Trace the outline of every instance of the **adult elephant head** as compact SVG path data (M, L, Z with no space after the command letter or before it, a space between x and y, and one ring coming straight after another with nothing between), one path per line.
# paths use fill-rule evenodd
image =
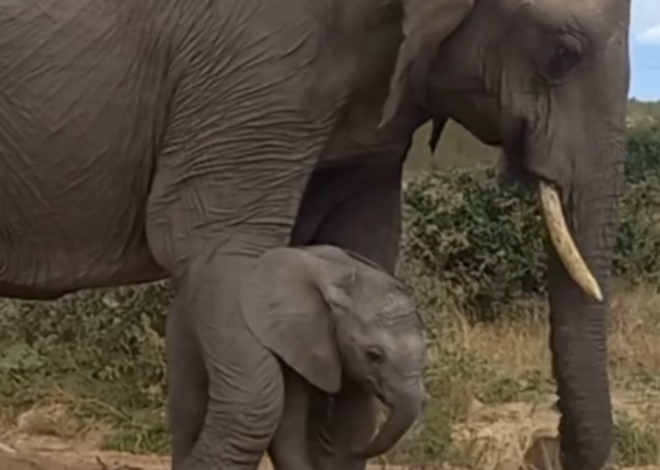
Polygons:
M393 115L401 97L411 92L419 106L426 108L436 121L435 141L444 122L450 117L463 125L484 143L503 146L509 166L537 182L549 240L549 292L553 370L558 386L563 464L569 470L602 468L609 452L612 428L607 366L606 329L611 254L616 237L617 207L623 184L625 113L629 83L628 39L630 0L404 0L404 37L384 113L385 122Z

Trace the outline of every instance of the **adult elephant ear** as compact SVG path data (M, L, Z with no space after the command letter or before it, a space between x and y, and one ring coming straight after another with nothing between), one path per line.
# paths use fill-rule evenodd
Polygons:
M351 308L351 291L357 280L357 269L347 264L323 259L304 249L292 248L277 248L268 251L260 257L254 269L241 283L240 302L243 315L248 327L260 342L313 385L328 393L335 393L340 390L342 370L335 334L334 318Z
M404 39L400 47L396 65L390 83L389 93L384 106L381 121L381 126L387 123L395 114L404 94L404 90L409 86L410 70L414 63L416 76L426 78L429 72L438 47L462 22L472 9L475 0L402 0L404 13L403 24L403 31Z

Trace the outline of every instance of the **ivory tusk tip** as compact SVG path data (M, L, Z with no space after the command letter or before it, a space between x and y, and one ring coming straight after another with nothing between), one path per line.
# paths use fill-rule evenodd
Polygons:
M599 286L596 284L593 286L587 291L596 301L601 302L603 301L603 296Z

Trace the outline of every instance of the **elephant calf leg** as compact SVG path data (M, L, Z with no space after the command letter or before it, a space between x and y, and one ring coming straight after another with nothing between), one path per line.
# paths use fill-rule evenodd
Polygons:
M307 446L307 424L310 405L310 396L314 391L311 385L297 373L286 365L282 363L282 372L285 383L285 389L284 408L281 421L269 447L269 454L274 466L275 470L317 470L312 464L309 457Z
M166 331L166 345L169 368L168 381L169 411L170 426L172 433L172 469L176 470L189 455L199 436L203 426L208 404L208 381L201 354L194 332L179 297L173 306L167 320Z
M280 367L272 353L259 343L248 329L242 317L238 296L240 282L254 265L254 258L243 255L230 255L214 250L201 255L190 264L185 275L177 284L178 306L192 325L197 340L208 379L208 404L202 430L190 454L180 466L181 470L256 470L280 422L284 397L284 387Z
M313 402L310 414L309 431L307 435L307 445L315 470L361 470L365 468L367 463L366 459L358 458L352 455L352 450L364 446L370 442L376 425L377 409L374 397L361 387L348 380L344 380L340 393L333 397L326 395L317 397Z

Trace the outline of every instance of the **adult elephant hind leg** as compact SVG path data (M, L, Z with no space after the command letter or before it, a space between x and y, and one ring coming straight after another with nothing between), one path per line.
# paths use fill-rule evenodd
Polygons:
M330 244L352 251L376 263L390 273L394 272L398 259L401 237L401 182L403 161L393 161L390 165L356 165L345 168L318 169L314 171L303 199L292 237L292 244L308 245L313 244Z
M189 455L197 440L203 427L208 405L208 380L197 338L187 316L186 301L180 293L176 298L167 317L166 332L166 346L169 371L168 376L168 398L170 427L172 435L172 469L177 470Z

